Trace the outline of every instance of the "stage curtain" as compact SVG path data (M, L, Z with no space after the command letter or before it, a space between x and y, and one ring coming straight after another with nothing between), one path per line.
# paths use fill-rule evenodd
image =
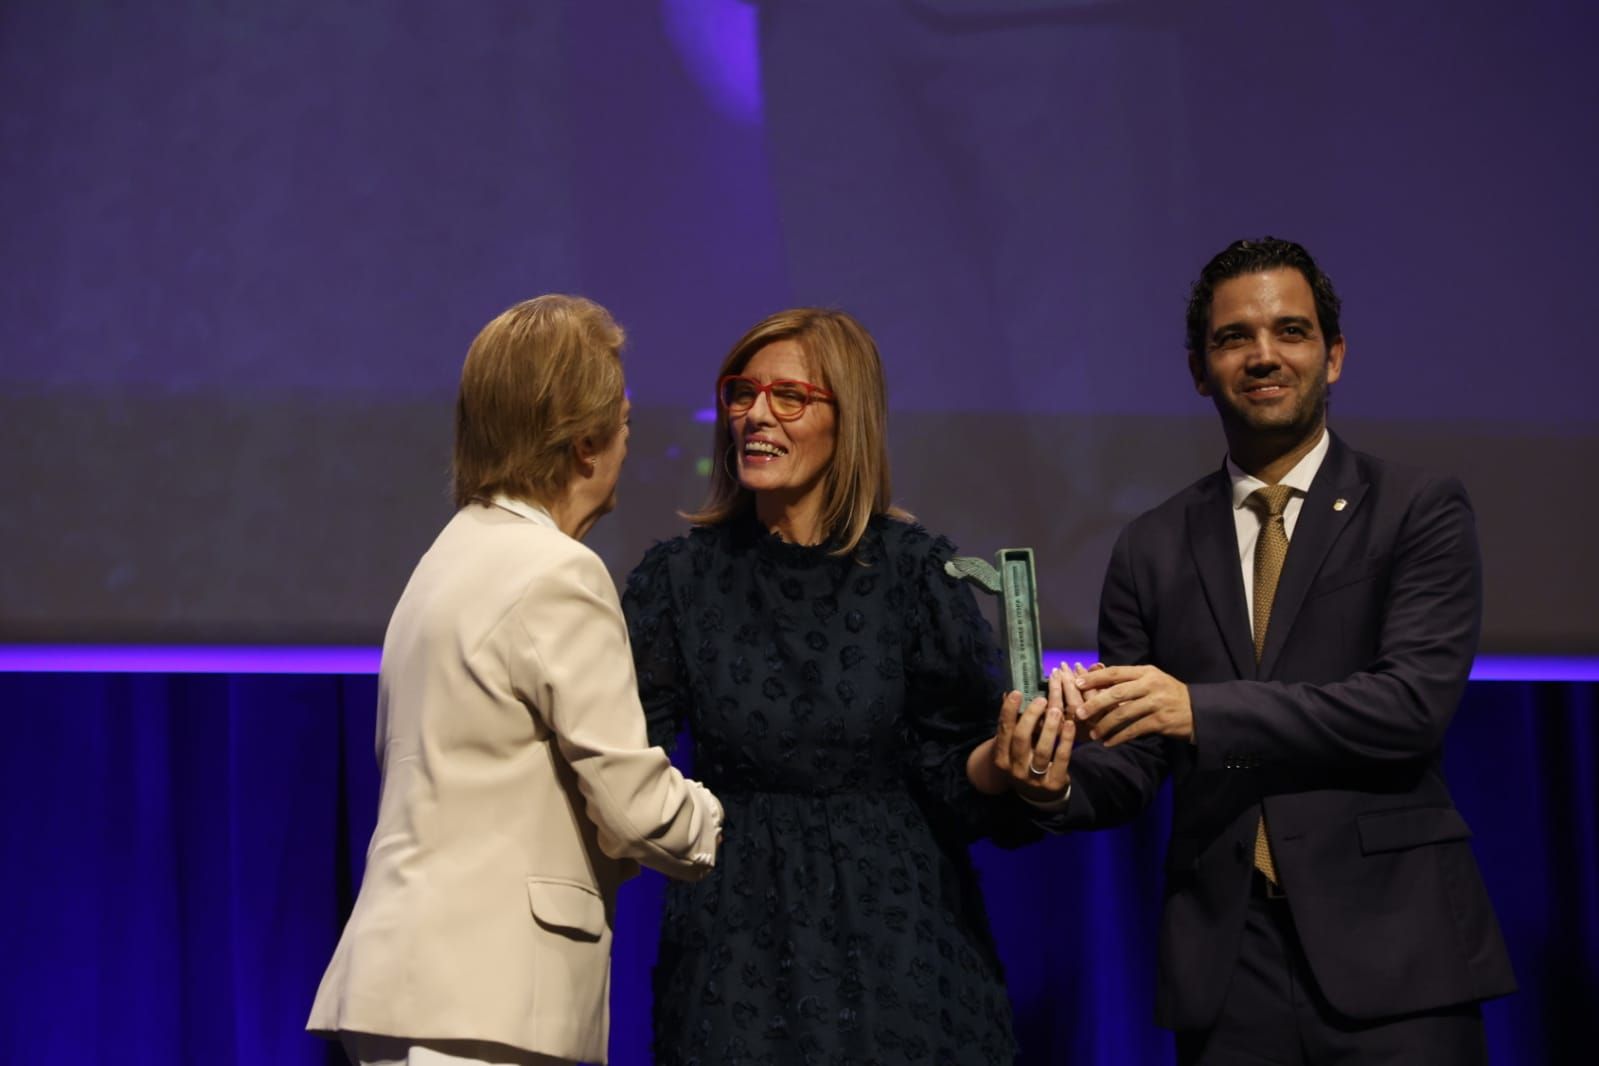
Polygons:
M372 738L375 679L368 677L0 674L0 709L10 733L0 750L0 852L4 857L0 1061L12 1063L317 1064L343 1061L329 1046L301 1031L317 984L352 901L374 816L377 784ZM1493 1058L1500 1063L1585 1061L1586 1017L1599 999L1599 711L1594 684L1473 683L1448 737L1447 769L1515 959L1522 991L1485 1007ZM1150 1021L1161 859L1169 815L1159 807L1132 827L1054 839L1011 853L979 844L977 858L1015 1009L1024 1064L1168 1063L1172 1042ZM612 1061L625 1065L649 1062L649 984L662 882L650 872L624 886L619 912L613 995Z

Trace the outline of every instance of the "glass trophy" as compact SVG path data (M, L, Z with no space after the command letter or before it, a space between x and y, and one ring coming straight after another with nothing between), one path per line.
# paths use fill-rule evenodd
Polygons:
M1001 609L1000 635L1013 689L1020 691L1026 699L1044 693L1034 554L1032 548L1005 548L996 553L996 566L976 556L956 556L944 565L947 574L1000 597Z

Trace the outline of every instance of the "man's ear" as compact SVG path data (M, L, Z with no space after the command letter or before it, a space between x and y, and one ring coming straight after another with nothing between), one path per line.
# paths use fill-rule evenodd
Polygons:
M1346 349L1344 337L1340 335L1329 345L1327 353L1327 380L1329 385L1338 381L1340 377Z
M1187 357L1190 373L1197 393L1203 397L1209 397L1211 393L1210 386L1206 377L1204 360L1202 355L1189 350Z

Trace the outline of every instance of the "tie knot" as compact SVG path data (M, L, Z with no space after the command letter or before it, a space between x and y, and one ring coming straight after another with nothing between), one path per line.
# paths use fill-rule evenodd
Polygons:
M1246 502L1259 511L1263 511L1267 519L1282 516L1294 490L1289 486L1279 484L1260 488L1251 493Z

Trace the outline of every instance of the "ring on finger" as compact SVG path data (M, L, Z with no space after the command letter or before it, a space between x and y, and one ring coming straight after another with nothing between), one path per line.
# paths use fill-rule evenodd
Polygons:
M1036 764L1030 761L1029 766L1029 770L1032 775L1041 777L1047 774L1049 767L1047 763L1044 768L1039 769Z

